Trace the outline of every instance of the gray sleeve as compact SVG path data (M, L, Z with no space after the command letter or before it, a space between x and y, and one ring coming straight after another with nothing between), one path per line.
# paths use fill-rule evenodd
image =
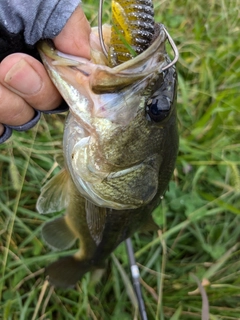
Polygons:
M24 32L24 38L26 43L32 45L41 39L52 38L56 36L62 29L78 5L81 0L0 0L0 23L10 32L16 34L20 32Z

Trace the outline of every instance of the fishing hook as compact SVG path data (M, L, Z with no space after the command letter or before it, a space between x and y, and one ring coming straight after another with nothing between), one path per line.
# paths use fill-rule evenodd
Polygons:
M98 29L100 44L103 52L106 57L108 57L108 53L106 48L105 45L103 38L102 26L102 22L103 6L103 1L105 0L99 0L99 4L98 17Z
M169 42L171 46L174 53L174 59L166 66L161 69L164 71L166 70L175 64L179 58L179 52L173 40L168 32L164 26L165 25L162 25L165 32L167 36Z

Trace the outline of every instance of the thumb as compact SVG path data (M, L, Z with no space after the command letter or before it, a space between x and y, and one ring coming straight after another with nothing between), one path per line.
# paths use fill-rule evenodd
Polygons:
M54 38L53 41L57 49L65 53L69 54L76 55L90 59L90 35L91 29L88 21L81 7L79 5L71 16L62 30L59 35Z

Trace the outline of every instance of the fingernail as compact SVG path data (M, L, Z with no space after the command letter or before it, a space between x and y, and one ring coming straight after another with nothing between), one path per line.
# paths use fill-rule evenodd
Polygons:
M37 92L41 89L42 85L42 81L40 77L32 67L23 59L22 59L12 66L12 67L7 73L4 79L7 85L11 87L17 91L23 94L26 94L31 95Z

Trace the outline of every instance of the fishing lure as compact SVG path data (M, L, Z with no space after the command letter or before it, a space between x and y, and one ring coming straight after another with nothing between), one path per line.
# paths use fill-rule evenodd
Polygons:
M116 65L133 58L147 49L154 35L154 8L151 0L112 0L112 24L110 44L108 55L108 59L111 66Z

